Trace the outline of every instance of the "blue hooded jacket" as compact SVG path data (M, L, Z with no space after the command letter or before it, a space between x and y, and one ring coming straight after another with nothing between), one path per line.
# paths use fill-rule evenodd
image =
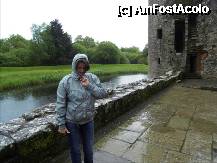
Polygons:
M57 90L57 95L55 111L56 111L56 119L59 126L60 127L66 127L65 125L66 121L70 121L81 124L87 123L88 121L93 120L95 113L96 113L94 105L95 104L95 100L98 99L104 98L108 96L108 93L106 89L102 87L102 86L98 77L94 74L89 72L85 72L84 76L89 79L89 84L86 86L82 86L78 77L80 77L79 76L76 70L76 65L78 61L84 59L89 63L88 58L85 54L81 54L79 53L74 56L72 63L72 69L73 71L69 74L63 77L59 83ZM83 116L84 111L88 118L84 118L81 120L77 120L81 117L78 116Z

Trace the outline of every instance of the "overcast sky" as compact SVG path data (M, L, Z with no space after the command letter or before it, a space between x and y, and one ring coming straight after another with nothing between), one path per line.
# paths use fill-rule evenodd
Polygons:
M63 27L64 31L68 32L71 36L73 41L77 35L89 36L95 39L95 41L111 41L116 44L119 48L124 47L137 46L142 50L148 41L148 16L121 17L123 18L118 17L119 5L123 7L129 7L129 5L136 6L142 5L144 6L148 5L148 0L78 0L1 0L1 11L0 38L6 38L13 34L19 34L28 39L32 39L32 34L30 29L33 23L34 24L40 25L44 22L48 24L51 21L58 18Z

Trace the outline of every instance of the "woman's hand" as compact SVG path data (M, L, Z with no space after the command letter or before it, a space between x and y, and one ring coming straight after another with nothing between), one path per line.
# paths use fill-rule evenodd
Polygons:
M63 134L70 133L66 127L59 127L58 130L59 133Z
M88 86L89 82L89 80L87 78L83 77L82 77L80 81L81 81L82 86Z

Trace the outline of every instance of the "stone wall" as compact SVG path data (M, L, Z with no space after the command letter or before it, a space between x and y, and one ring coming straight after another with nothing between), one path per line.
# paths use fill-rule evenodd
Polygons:
M150 15L149 18L149 46L148 51L149 55L149 75L152 77L157 77L157 76L165 74L165 72L178 69L182 71L184 70L185 66L185 61L187 49L187 40L185 40L185 48L183 52L184 53L176 53L174 46L175 32L175 27L174 23L176 19L185 19L186 16L182 15L178 15L174 16L170 15L162 15L158 13L158 15ZM149 0L149 5L157 4L166 6L175 4L175 1L161 0ZM162 30L162 37L161 39L157 38L157 30ZM185 21L185 26L187 27L187 23L189 22ZM185 33L186 37L187 35L187 30Z
M12 120L6 123L0 123L0 162L38 162L50 156L51 157L61 152L68 147L68 142L67 137L60 134L57 131L58 126L55 117L55 103L51 103L35 109L32 112L24 114L20 117ZM111 94L108 98L97 100L95 104L97 111L95 118L95 130L99 129L105 125L110 121L127 111L133 108L138 104L157 92L166 87L170 84L175 81L181 76L180 72L173 73L169 71L165 76L161 76L156 79L146 79L126 85L120 86L113 90L113 94Z
M217 1L213 0L210 1L204 1L204 4L209 6L210 7L212 11L210 15L206 16L203 16L199 15L197 21L197 28L198 36L199 36L197 40L197 47L201 49L198 50L205 51L208 55L203 61L203 67L202 76L206 77L204 78L209 78L216 77L217 79Z
M200 55L201 63L198 67L200 75L205 78L211 77L217 78L217 32L216 28L217 18L217 0L194 0L190 1L182 0L149 0L149 5L155 4L164 5L164 6L176 4L191 5L191 6L200 4L208 6L212 11L210 15L198 15L196 19L196 25L194 33L191 36L191 31L189 31L190 24L189 19L189 15L162 15L159 13L156 15L149 15L149 39L148 57L149 63L149 76L154 77L165 74L165 72L172 70L185 72L188 71L189 66L188 63L188 55L192 53L192 52L197 55ZM185 38L184 47L182 52L176 52L175 45L175 20L183 20L185 28ZM158 30L162 30L162 37L161 39L157 37ZM193 49L193 51L190 50Z

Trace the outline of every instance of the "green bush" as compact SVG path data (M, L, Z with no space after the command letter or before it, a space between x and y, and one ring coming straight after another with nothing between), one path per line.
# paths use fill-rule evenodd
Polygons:
M141 55L137 57L137 63L140 64L147 64L147 57L143 56L145 55Z
M0 56L1 61L0 62L0 66L25 66L30 65L31 60L31 56L32 54L30 50L29 49L19 48L17 49L12 49L8 52L4 53L1 53Z
M129 64L130 62L126 55L122 53L121 52L120 63L123 64Z
M137 64L138 62L137 63L138 56L141 54L136 53L132 53L126 52L126 55L129 60L131 64Z
M120 51L118 47L116 45L109 41L104 41L100 43L99 44L96 49L94 59L97 62L95 63L110 64L116 64L120 63Z

